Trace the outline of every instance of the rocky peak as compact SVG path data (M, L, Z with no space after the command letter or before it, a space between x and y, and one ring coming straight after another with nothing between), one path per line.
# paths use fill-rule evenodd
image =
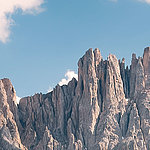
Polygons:
M106 60L103 60L100 52L97 47L94 51L91 47L78 62L78 81L74 78L66 85L61 86L57 85L52 91L46 94L41 93L22 98L18 106L15 105L16 101L16 93L9 79L4 79L0 80L0 148L10 150L14 149L45 150L93 150L118 150L123 149L150 150L150 68L150 48L145 48L143 58L139 57L137 58L135 54L132 54L132 59L130 68L125 66L125 60L123 57L122 61L118 60L115 55L110 54Z
M143 63L145 75L146 88L148 89L150 86L150 47L146 47L148 48L145 48L143 56Z
M145 48L143 56L143 63L145 71L145 75L149 75L150 73L150 47L146 47L148 48Z
M16 117L17 112L16 110L16 106L14 103L15 99L14 98L14 94L15 92L13 87L9 79L2 79L4 80L0 80L0 144L2 149L15 149L19 150L20 149L26 149L22 144L20 138L19 131L18 133L18 128L16 123L17 115Z
M150 61L150 47L148 47L144 49L143 60L144 67L145 65L147 68Z
M102 57L99 49L97 47L94 51L94 55L95 65L97 67L101 61L102 59Z
M15 116L16 118L16 110L17 112L15 104L16 105L17 105L16 94L16 92L10 80L6 78L5 78L3 79L2 80L6 93L7 97L7 101L10 107L10 109L13 113Z

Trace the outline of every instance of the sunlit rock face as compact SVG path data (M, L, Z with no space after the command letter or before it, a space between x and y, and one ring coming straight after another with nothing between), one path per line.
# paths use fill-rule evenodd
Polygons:
M16 103L16 93L9 79L4 79L0 80L0 149L5 149L10 150L14 149L45 150L150 150L150 49L149 47L144 50L143 57L138 57L138 59L134 53L132 56L131 67L125 67L125 60L123 57L122 61L118 60L115 55L110 54L106 60L103 59L98 48L93 51L93 49L89 49L82 58L81 57L78 63L78 81L74 78L66 85L61 86L57 85L52 91L46 94L39 93L29 97L25 97L21 99L18 105Z
M21 143L21 141L20 136L17 125L18 116L18 112L15 102L16 104L16 94L14 89L9 79L4 79L0 80L0 148L5 150L6 149L10 150L12 149L16 150L23 149L23 150L27 148Z

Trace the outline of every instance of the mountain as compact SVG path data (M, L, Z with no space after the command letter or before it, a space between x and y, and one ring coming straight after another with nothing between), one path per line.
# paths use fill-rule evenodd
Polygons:
M78 63L78 81L74 78L66 85L61 86L57 85L52 92L45 94L40 93L30 97L25 97L21 99L18 105L16 103L16 93L14 88L9 79L4 79L0 80L0 149L3 150L54 150L150 150L150 49L148 46L144 51L143 57L136 58L135 54L132 55L131 67L125 67L125 59L117 60L116 56L110 54L106 60L103 60L99 49L89 49L82 58L81 57Z

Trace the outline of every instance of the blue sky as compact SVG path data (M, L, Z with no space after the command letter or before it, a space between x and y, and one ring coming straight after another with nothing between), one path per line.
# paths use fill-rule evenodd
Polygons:
M127 64L130 64L131 56L133 52L139 56L143 56L143 49L148 46L150 46L150 1L138 0L119 0L117 1L111 0L48 0L43 2L43 0L30 0L36 2L41 1L37 4L33 3L32 8L32 14L30 11L30 7L24 7L24 3L19 5L18 8L12 11L8 10L6 11L7 15L10 14L9 18L13 19L13 26L8 25L8 31L11 33L7 35L7 39L1 36L0 49L0 67L1 69L0 78L8 77L11 80L16 90L18 96L21 97L31 95L38 92L46 93L49 87L54 87L64 76L68 69L77 72L77 63L80 57L82 57L86 50L90 48L94 48L98 47L101 51L102 54L105 60L110 53L115 54L119 58L125 57ZM6 32L0 29L0 34L2 35L1 31ZM2 17L0 13L0 20ZM3 27L1 23L0 28ZM1 0L0 3L4 3Z

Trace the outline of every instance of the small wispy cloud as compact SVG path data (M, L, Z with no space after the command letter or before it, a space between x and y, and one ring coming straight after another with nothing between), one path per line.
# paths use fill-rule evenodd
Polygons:
M65 85L67 85L69 82L70 80L71 82L72 78L76 78L74 79L78 80L78 76L74 71L68 70L65 74L65 78L61 79L61 81L59 83L60 86ZM54 87L50 86L49 87L47 91L48 94L50 92L53 91Z
M12 19L12 15L16 12L18 11L16 10L20 10L24 13L26 13L33 14L38 13L42 11L41 5L44 3L44 0L0 0L0 41L4 43L6 43L8 40L11 33L10 27L15 24L14 20Z
M47 91L48 94L49 92L53 91L53 88L51 87L49 87Z
M16 97L16 103L19 104L21 98L17 96Z
M137 0L137 1L145 3L150 4L150 0ZM114 2L118 2L120 0L110 0L108 1Z
M150 4L150 0L138 0L139 2L143 2L149 4Z
M67 85L69 82L70 80L71 82L72 78L76 78L74 79L78 80L78 76L74 71L68 70L65 75L65 79L64 77L59 83L60 86L65 85Z

